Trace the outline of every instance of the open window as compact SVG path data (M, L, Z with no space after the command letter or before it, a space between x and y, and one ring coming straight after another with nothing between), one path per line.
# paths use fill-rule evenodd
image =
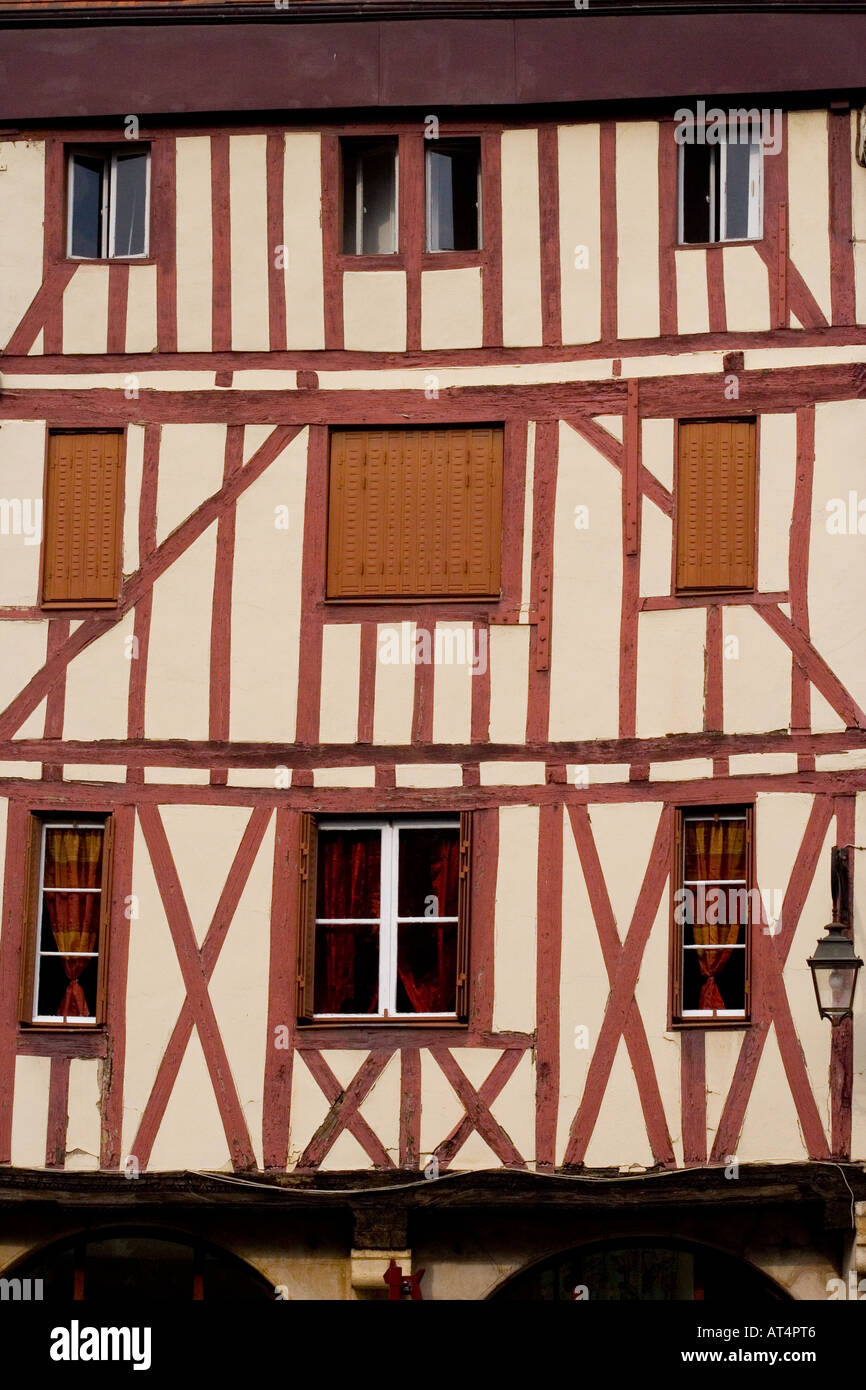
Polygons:
M70 152L68 166L67 219L67 256L78 259L121 259L147 257L149 241L150 148L136 144L131 148L127 146L90 149Z
M753 808L719 806L678 811L675 853L675 886L673 916L673 1023L703 1026L749 1020L750 983L749 972L751 923L761 921L760 895L753 885Z
M107 934L110 900L111 820L109 816L79 816L63 813L31 816L27 871L27 891L20 1018L23 1023L50 1026L95 1026L103 1022Z
M685 143L679 146L679 244L697 243L701 244L759 239L763 234L763 148L759 134L738 128L727 132L720 143Z
M397 183L398 171L398 142L396 137L372 140L352 137L341 139L342 169L343 253L349 255L395 254L398 247Z
M449 816L348 819L302 817L298 989L298 1017L303 1021L332 1022L349 1019L409 1020L415 1018L457 1020L466 1017L471 846L471 817L467 814Z
M426 152L426 245L429 252L478 250L481 245L481 146L478 137L427 141Z

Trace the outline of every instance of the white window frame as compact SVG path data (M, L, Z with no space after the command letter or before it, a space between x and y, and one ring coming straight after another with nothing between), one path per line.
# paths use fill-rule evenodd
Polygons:
M394 255L398 253L399 197L399 143L394 139L393 144L394 178L394 196L390 216L391 245L390 250L377 252L364 252L363 247L364 186L364 168L366 154L373 153L374 145L365 150L359 150L355 159L355 248L354 255ZM386 140L381 142L382 148L386 148L390 142Z
M132 149L112 149L104 154L83 150L72 150L69 155L68 170L67 228L67 258L81 261L118 259L123 260L146 259L149 255L151 166L151 152L148 147L143 152ZM143 154L145 165L144 249L137 253L117 253L115 246L116 188L118 162L136 153ZM73 237L74 183L77 157L84 157L103 162L100 254L96 257L87 257L73 254Z
M682 818L683 828L680 867L680 883L682 888L694 888L700 885L722 886L749 889L748 879L717 880L688 880L685 876L686 837L685 828L687 824L705 821L711 818L705 814L684 814ZM740 1020L748 1018L748 1009L746 1003L742 1009L724 1010L688 1010L682 1007L680 1016L683 1021L703 1018ZM745 940L728 945L708 946L695 943L687 944L684 939L685 923L682 928L683 936L679 945L682 952L693 950L738 950L747 951L752 924L751 919L751 897L748 896L750 918L746 925ZM744 823L748 828L748 813L719 815L717 820ZM681 979L684 980L684 959L680 968Z
M374 1013L355 1015L340 1013L314 1013L314 1020L381 1019L457 1019L457 1011L432 1013L400 1012L396 1009L397 983L397 963L399 928L402 924L431 922L454 923L459 928L459 915L419 916L398 916L399 840L400 831L444 828L457 830L459 838L460 815L443 817L398 817L367 820L335 818L322 819L318 823L318 835L329 831L378 830L380 834L380 916L373 918L320 918L316 914L314 928L317 934L320 926L344 924L377 925L379 929L379 1009Z
M730 142L726 141L710 146L711 156L709 198L709 223L711 232L718 226L719 236L706 243L693 243L684 241L684 165L688 146L684 144L679 147L678 173L678 247L725 244L740 244L763 239L763 146L760 140L750 142L749 177L748 229L746 237L729 237L724 234L727 215L726 183L727 173L727 150ZM716 209L716 182L714 171L719 166L719 195L720 207Z
M435 142L429 142L425 154L425 214L426 218L425 241L425 251L429 254L450 254L449 249L433 245L434 240L438 240L438 225L433 222L433 193L431 173L432 156L436 153ZM477 247L467 251L455 253L470 255L483 250L482 189L480 141L477 174L476 204L477 214ZM458 143L460 136L453 139L444 141L445 144Z
M41 946L44 894L45 853L47 831L52 830L85 830L100 829L103 835L102 850L102 865L103 881L99 889L75 889L53 888L49 892L91 893L100 895L100 919L102 915L102 894L104 889L105 849L105 838L107 830L107 821L74 821L44 820L41 825L40 840L39 883L35 928L36 935L33 977L33 994L31 1004L31 1020L33 1024L60 1024L66 1026L94 1026L97 1022L97 1015L68 1017L57 1015L42 1015L37 1012L38 1006L41 961L43 957L85 957L98 960L103 943L99 933L96 952L76 952L42 951Z

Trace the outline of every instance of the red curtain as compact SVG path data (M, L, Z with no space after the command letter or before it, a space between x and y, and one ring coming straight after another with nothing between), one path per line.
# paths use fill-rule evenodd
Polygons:
M432 918L430 925L415 923L402 925L398 953L398 977L408 997L412 1010L417 1013L450 1012L454 1007L456 983L456 931L454 924L438 925ZM459 836L445 833L441 838L430 864L430 888L424 896L433 896L443 912L457 901L459 866ZM431 934L436 938L431 959L429 947ZM411 944L416 933L419 950L413 950Z
M379 833L359 835L343 832L322 834L319 843L319 875L317 917L330 919L341 918L378 917L380 909L380 878L381 844ZM358 968L359 947L374 929L345 926L320 929L319 949L324 948L324 958L316 1004L317 1013L340 1013L354 1000L353 1012L366 1013L376 1010L378 999L378 970L362 972Z
M59 952L96 952L98 939L101 894L95 892L51 892L52 888L77 889L97 889L101 887L103 836L101 828L89 830L47 830L45 844L44 903L54 941ZM63 955L62 963L69 983L56 1012L60 1017L91 1017L93 1013L79 980L92 958L85 956Z
M686 844L686 877L709 883L720 880L746 878L746 821L706 821L688 822ZM697 950L699 967L704 980L700 993L698 1008L708 1010L725 1009L725 1003L716 980L730 959L731 949ZM737 914L724 913L725 921L712 924L700 921L696 911L694 930L696 943L700 946L731 947L737 940L739 923L727 919Z

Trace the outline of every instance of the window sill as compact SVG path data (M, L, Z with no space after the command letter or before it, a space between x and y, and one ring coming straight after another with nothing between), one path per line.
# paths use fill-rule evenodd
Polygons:
M469 251L426 251L422 253L421 266L422 270L470 268L477 268L482 266L484 262L484 253L480 248Z
M65 256L60 256L60 263L76 266L90 266L94 265L107 266L122 264L127 265L157 265L157 260L153 256L131 257L102 257L96 258Z
M704 250L728 247L747 246L758 246L766 240L763 234L761 236L753 238L723 240L699 243L684 243L676 242L672 245L674 250Z
M332 1046L338 1042L341 1047L362 1047L373 1041L379 1046L398 1048L406 1045L408 1037L417 1046L433 1045L457 1034L467 1034L469 1026L466 1020L437 1018L427 1019L419 1017L398 1022L393 1019L362 1018L348 1018L341 1020L302 1022L296 1024L296 1045L316 1048Z
M690 1019L676 1020L669 1022L667 1031L674 1032L693 1030L743 1030L751 1028L752 1020L748 1018L730 1019L703 1019Z
M119 600L94 601L78 600L74 601L56 600L43 600L39 605L42 610L49 613L64 612L73 617L77 612L109 611L116 610L119 605Z
M493 604L501 602L501 595L461 594L457 595L451 594L389 595L385 596L373 594L352 596L327 596L316 605L319 609L326 610L338 605L369 605L373 606L388 605L459 604Z
M78 1027L73 1025L21 1024L18 1029L16 1044L17 1055L44 1057L66 1057L83 1059L102 1058L107 1055L108 1035L104 1024L91 1024Z
M405 256L401 253L358 254L339 253L336 258L337 268L343 270L371 271L394 270L400 270L405 269Z

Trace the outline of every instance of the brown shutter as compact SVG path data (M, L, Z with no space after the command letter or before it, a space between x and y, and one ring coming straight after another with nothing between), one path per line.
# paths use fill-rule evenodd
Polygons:
M43 603L56 605L111 604L117 602L120 574L122 435L118 432L91 433L59 433L50 435L46 486L43 582Z
M104 1024L107 1016L108 968L113 888L114 815L106 815L103 832L102 867L99 934L98 941L97 984L95 1015L97 1024Z
M42 819L32 813L29 818L24 874L23 917L24 936L22 945L21 968L19 983L19 1020L24 1023L32 1022L34 1011L34 984L38 926L37 917L41 852Z
M499 427L432 430L334 431L331 437L328 538L327 593L329 598L402 597L498 597L500 587L503 432Z
M456 1012L459 1019L468 1018L469 942L471 911L472 819L471 812L463 812L460 816L460 850L459 873L457 964Z
M314 815L303 813L300 823L298 918L297 1000L297 1016L299 1021L311 1022L314 1014L315 961L315 931L317 876L317 829Z
M750 420L684 421L679 428L677 478L676 589L747 589L755 586L756 424Z

